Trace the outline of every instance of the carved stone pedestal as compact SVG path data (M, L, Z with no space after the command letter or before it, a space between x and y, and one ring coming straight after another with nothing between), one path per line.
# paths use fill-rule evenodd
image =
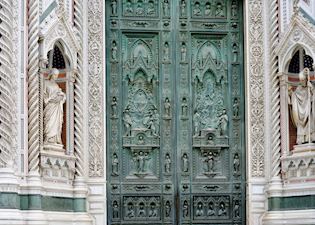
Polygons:
M74 177L75 169L75 156L65 155L65 150L60 150L60 146L54 145L49 145L44 147L40 154L40 159L41 175L44 181L63 184L72 185Z
M295 145L294 144L293 150L293 154L296 154L310 152L315 152L315 143L305 143L307 144Z

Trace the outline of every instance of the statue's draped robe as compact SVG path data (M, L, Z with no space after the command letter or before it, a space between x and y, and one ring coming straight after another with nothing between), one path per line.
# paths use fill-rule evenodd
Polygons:
M291 100L292 108L292 119L293 123L297 128L297 144L300 144L305 143L309 141L309 131L312 134L314 131L314 124L315 120L314 113L314 103L312 93L313 91L308 87L299 85L296 89L292 94ZM311 137L311 141L315 140ZM310 123L312 127L309 128L309 127ZM311 119L311 123L310 122L310 118Z
M45 80L44 101L44 141L47 143L58 144L62 144L61 135L62 131L63 115L63 105L66 99L65 95L54 80Z

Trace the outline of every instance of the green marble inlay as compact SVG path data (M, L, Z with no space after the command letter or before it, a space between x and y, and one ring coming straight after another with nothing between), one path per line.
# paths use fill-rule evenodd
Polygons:
M315 195L307 195L305 196L300 196L280 197L273 197L268 199L268 210L271 211L295 210L315 209Z
M67 212L86 212L86 198L76 198L56 197L52 196L30 195L20 195L16 193L0 193L0 209L9 209L32 210L54 211Z

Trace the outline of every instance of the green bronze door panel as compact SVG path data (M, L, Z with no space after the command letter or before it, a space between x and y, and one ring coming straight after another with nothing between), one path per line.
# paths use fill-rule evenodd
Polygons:
M106 2L107 88L107 192L108 224L197 224L245 224L245 168L243 86L243 54L242 1L229 0L109 0Z

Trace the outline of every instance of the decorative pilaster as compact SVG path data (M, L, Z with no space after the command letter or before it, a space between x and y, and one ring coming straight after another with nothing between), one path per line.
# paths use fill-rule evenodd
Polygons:
M103 177L104 173L104 152L103 154L104 146L104 131L103 90L104 90L103 83L103 39L103 6L104 0L89 0L88 5L88 45L88 65L89 77L88 81L89 83L88 88L89 98L88 102L89 107L88 112L89 136L89 177Z
M14 55L13 48L13 0L7 0L1 1L0 16L1 19L0 24L0 35L1 33L0 42L0 150L1 148L0 157L0 168L8 167L13 165L8 165L13 158L14 151L13 146L13 124L14 112L17 111L13 109L15 106L13 99L13 86L15 75L13 65L13 59Z
M74 0L74 24L79 42L79 50L77 60L77 69L76 80L74 84L74 154L76 158L76 176L81 178L84 174L84 157L83 136L83 132L84 134L83 127L83 94L84 90L83 85L83 0Z
M282 73L278 74L280 81L280 87L281 105L280 109L281 115L281 121L280 119L282 129L281 136L281 141L282 157L286 157L288 155L289 151L289 136L288 138L289 125L288 120L289 122L288 102L288 86L287 81L288 83L288 78L286 74Z
M29 171L38 172L39 168L39 161L40 141L39 124L40 126L39 117L40 106L39 103L40 88L39 65L39 60L40 56L39 47L39 0L29 0L28 5L28 151L28 155Z

